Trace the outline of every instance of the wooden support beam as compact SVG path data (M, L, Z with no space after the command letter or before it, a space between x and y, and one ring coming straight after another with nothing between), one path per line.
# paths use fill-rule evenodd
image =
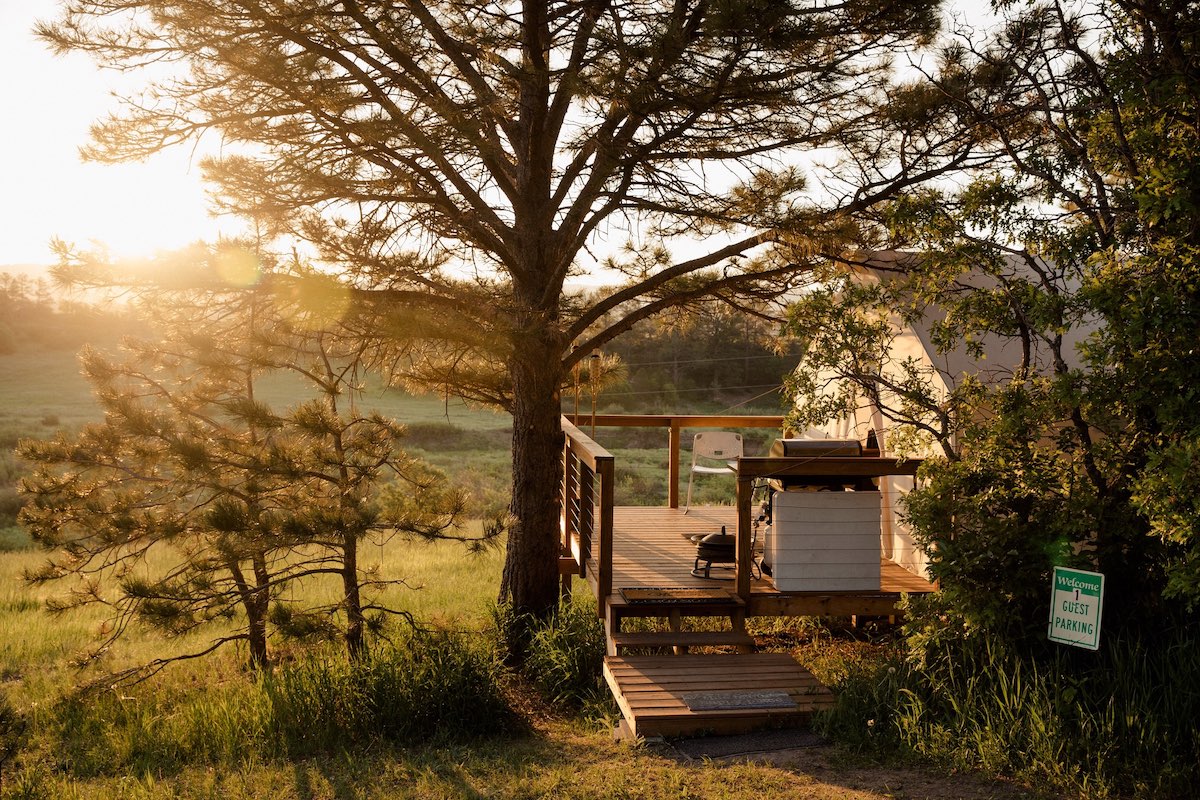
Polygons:
M681 429L679 425L673 424L669 427L668 507L675 509L679 507L680 453L681 449Z
M737 510L737 522L735 536L736 582L736 595L744 601L749 600L751 591L752 553L752 498L753 488L751 480L742 478L739 473L737 484L736 506Z
M848 617L856 615L889 616L898 614L897 606L901 599L900 594L753 594L747 608L747 616L793 616Z

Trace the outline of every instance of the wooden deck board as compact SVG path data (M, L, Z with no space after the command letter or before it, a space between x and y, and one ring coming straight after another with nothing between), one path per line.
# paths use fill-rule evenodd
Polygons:
M714 578L707 579L690 574L695 558L695 547L685 535L719 532L723 525L731 534L736 526L736 509L730 506L693 506L689 513L661 506L647 507L622 506L613 508L613 591L623 588L734 588L734 570L713 567ZM870 597L874 602L858 613L874 613L902 593L927 593L935 590L928 580L885 558L881 558L881 586L879 592L778 592L768 576L752 580L751 589L753 599L797 598L800 603L805 596L841 598L842 602L831 603L829 607L839 609L852 607L847 601L856 597Z
M809 720L813 711L831 705L832 694L787 654L752 654L742 655L632 656L605 658L604 674L634 736L683 735L708 731L731 733L774 724L803 724ZM769 708L753 707L697 710L689 707L685 695L690 692L730 692L732 697L747 691L784 691L796 705L789 708Z

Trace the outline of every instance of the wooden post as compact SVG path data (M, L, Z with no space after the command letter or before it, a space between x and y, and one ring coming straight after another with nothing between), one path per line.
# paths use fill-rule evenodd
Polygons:
M736 576L737 594L744 602L749 603L750 597L753 555L751 549L752 527L752 510L753 478L749 476L743 477L740 472L740 458L737 480L737 524L735 536Z
M599 538L599 566L598 585L599 603L602 613L608 602L608 598L612 591L613 543L613 531L614 465L611 457L596 459L597 477L600 482L599 522L597 534Z
M586 465L580 464L578 495L578 510L577 529L580 553L580 577L586 577L586 564L593 554L593 539L596 529L595 523L594 490L595 475Z
M679 487L680 465L681 431L679 424L673 420L669 428L669 465L668 488L668 507L674 509L679 508Z

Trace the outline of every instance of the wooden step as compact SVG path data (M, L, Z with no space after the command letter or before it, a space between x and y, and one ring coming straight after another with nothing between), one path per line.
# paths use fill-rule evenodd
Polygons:
M604 676L622 711L627 727L634 736L677 736L703 733L736 733L769 726L808 724L814 711L832 705L833 694L787 654L761 653L737 655L611 656L604 659Z
M607 597L606 607L613 617L666 617L674 615L685 616L729 616L732 612L745 607L745 603L736 594L721 592L700 600L676 601L668 599L631 602L619 593L613 593Z
M721 646L754 647L754 638L747 633L736 631L653 631L651 632L618 632L611 634L612 643L618 648L671 647Z

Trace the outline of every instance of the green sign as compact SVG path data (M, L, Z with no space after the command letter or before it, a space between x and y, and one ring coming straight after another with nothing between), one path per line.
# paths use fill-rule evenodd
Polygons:
M1052 600L1048 636L1051 641L1097 650L1099 645L1104 579L1103 574L1059 567L1055 567L1052 582Z

